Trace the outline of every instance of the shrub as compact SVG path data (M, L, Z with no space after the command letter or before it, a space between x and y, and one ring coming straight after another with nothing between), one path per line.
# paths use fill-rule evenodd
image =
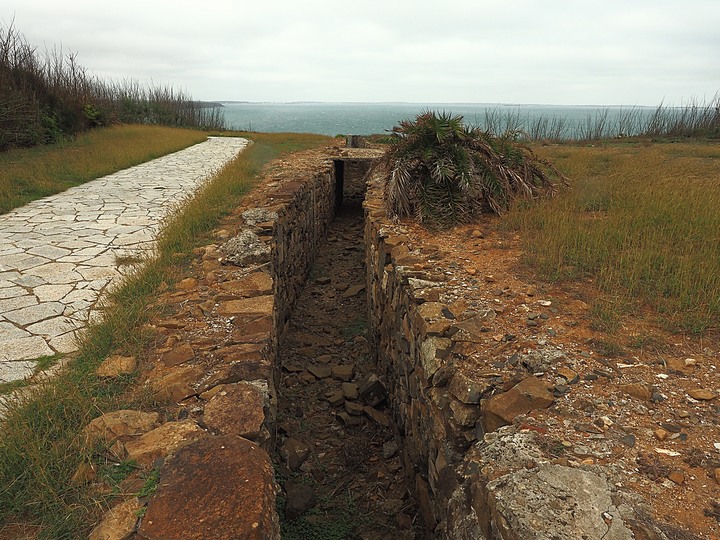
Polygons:
M554 194L557 189L553 179L563 179L562 175L548 162L534 155L530 149L517 143L513 132L498 137L474 127L465 126L462 116L428 111L417 116L414 121L404 120L392 130L392 142L381 164L385 171L385 199L389 214L399 218L413 216L420 222L433 227L446 227L471 220L482 212L503 213L517 197L528 198Z

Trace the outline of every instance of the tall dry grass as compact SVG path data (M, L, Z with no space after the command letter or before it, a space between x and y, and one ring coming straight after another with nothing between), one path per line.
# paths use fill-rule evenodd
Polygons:
M537 149L571 179L571 187L555 199L517 208L507 218L505 224L522 232L528 261L548 279L573 279L592 277L604 294L593 309L599 321L612 328L624 313L645 305L652 307L668 327L699 334L720 327L720 169L720 146L701 142L646 144L606 144L594 146L561 145Z
M93 130L80 136L75 140L54 145L15 149L0 153L0 214L39 198L51 195L73 186L187 147L207 139L207 133L195 130L155 126L133 125L119 125L111 127Z
M133 80L111 81L101 79L89 73L77 62L77 53L68 53L59 48L39 52L13 25L0 23L0 151L15 147L24 147L63 141L91 128L118 123L142 123L206 129L224 129L224 119L220 108L207 106L194 100L185 92L166 86L144 86Z
M601 108L579 119L566 116L534 116L528 111L520 108L514 109L501 108L487 109L480 124L482 128L496 134L515 133L520 139L538 141L593 141L631 136L657 138L680 137L695 137L720 138L720 92L708 101L692 99L679 106L660 105L654 109L645 107Z

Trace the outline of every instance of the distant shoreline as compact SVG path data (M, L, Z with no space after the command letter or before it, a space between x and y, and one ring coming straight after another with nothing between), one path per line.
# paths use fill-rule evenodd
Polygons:
M500 107L519 108L532 107L555 108L631 109L635 108L644 109L656 109L657 105L625 105L569 104L512 103L461 102L418 102L396 101L371 102L355 101L260 101L238 100L219 100L215 102L204 102L218 104L218 106L225 106L222 104L241 105L352 105L367 105L371 106L388 105L411 106L426 106L430 107L443 106L467 106Z

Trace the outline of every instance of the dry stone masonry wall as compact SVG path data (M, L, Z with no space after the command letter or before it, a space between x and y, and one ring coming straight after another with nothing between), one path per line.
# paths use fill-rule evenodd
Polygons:
M84 430L89 446L103 438L120 458L132 459L145 468L159 467L159 488L145 506L135 496L112 509L90 534L91 540L129 538L150 540L225 539L272 539L281 536L275 504L276 487L270 455L274 444L276 412L276 374L278 343L313 260L317 248L334 214L334 182L332 162L316 158L307 174L290 178L280 173L255 189L230 219L231 224L216 234L223 241L198 249L197 277L183 280L159 301L166 306L179 306L176 315L155 325L160 336L166 336L165 345L153 351L145 384L159 402L167 403L167 414L119 411L98 417ZM112 356L97 370L100 376L115 376L129 358Z
M448 539L528 540L533 539L586 540L646 538L656 540L668 538L650 517L646 504L638 496L618 490L621 483L611 470L595 465L569 466L567 460L557 459L545 452L535 430L521 422L524 414L551 406L555 398L544 381L531 372L506 380L494 366L497 360L503 360L504 338L495 349L488 349L485 338L496 313L469 289L458 285L447 268L440 267L411 228L388 220L384 208L380 178L370 178L365 203L366 219L365 230L369 316L373 353L388 387L399 446L403 449L404 468L417 497L429 537ZM525 361L547 363L557 350L534 351ZM466 305L462 312L454 313L451 306Z

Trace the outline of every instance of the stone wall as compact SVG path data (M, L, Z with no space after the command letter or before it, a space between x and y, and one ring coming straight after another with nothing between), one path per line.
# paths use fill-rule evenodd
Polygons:
M497 313L457 277L458 273L439 266L435 248L424 246L416 227L390 221L383 206L381 180L376 176L369 181L365 204L365 231L370 340L376 362L389 391L389 403L409 483L413 486L430 538L508 540L533 539L595 539L668 538L652 523L645 503L635 495L618 491L619 480L609 469L595 465L568 462L544 451L538 433L520 420L532 410L551 407L554 399L550 384L521 369L505 373L504 337L490 350L486 344L490 325Z
M276 487L271 459L275 440L279 343L298 295L305 282L317 250L335 213L335 182L332 161L318 152L307 158L307 167L301 170L280 170L251 192L215 236L219 241L196 250L195 277L187 278L157 300L173 317L153 322L159 343L166 343L151 352L146 360L145 385L164 406L164 412L117 411L94 419L85 431L89 444L104 438L120 458L135 459L143 468L159 467L159 489L147 502L132 496L110 510L89 536L91 540L133 538L149 540L246 538L269 539L281 537L276 509ZM97 374L101 376L113 376L105 363Z

